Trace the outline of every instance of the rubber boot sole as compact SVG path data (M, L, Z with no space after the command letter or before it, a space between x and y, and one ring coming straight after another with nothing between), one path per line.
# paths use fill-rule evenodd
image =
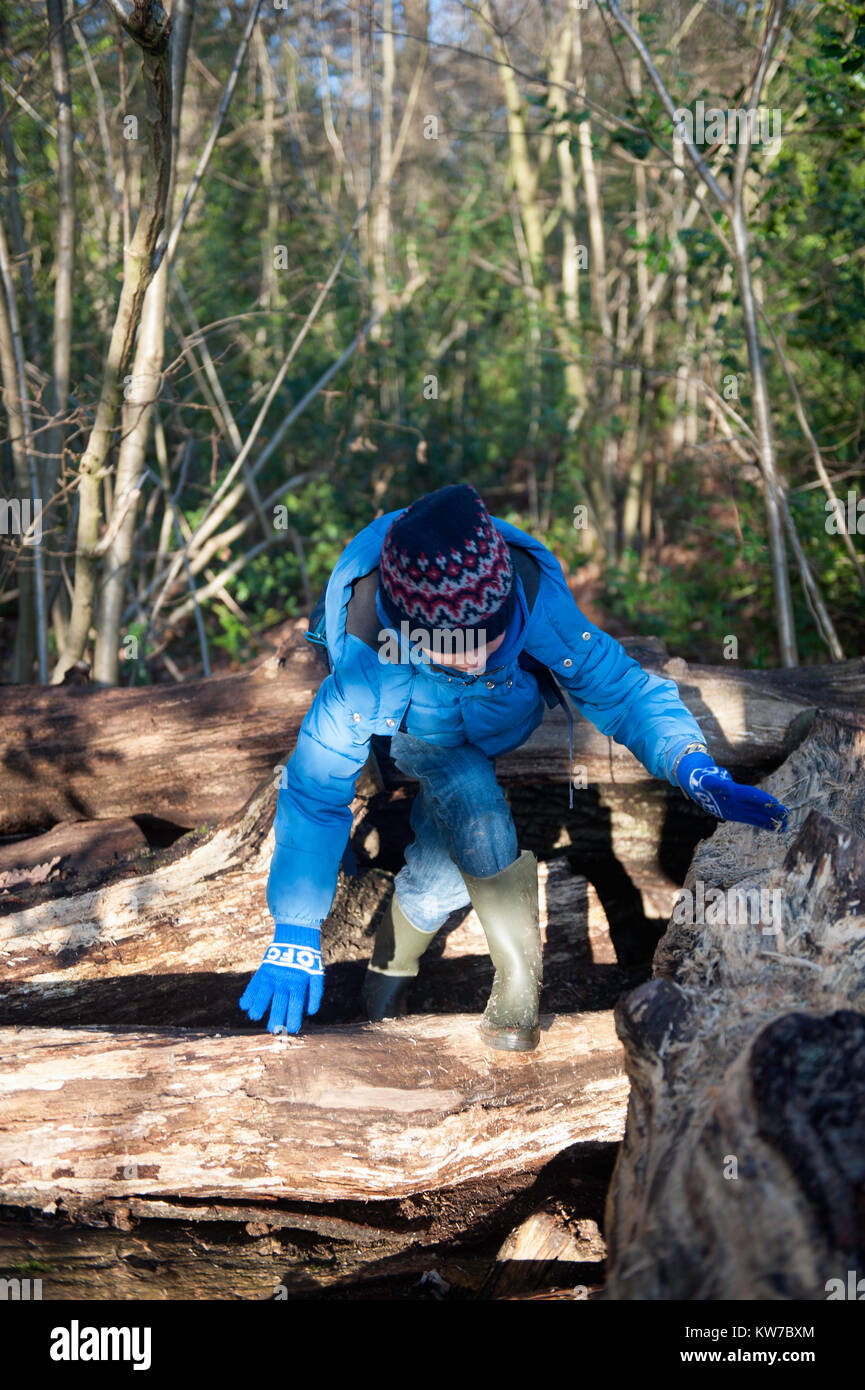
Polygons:
M537 1048L540 1040L540 1028L524 1029L512 1029L488 1027L481 1023L479 1031L486 1045L495 1050L518 1052L528 1052Z

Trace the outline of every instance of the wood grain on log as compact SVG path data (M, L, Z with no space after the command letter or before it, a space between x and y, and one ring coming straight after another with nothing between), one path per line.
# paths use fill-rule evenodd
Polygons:
M5 1208L0 1223L0 1275L42 1279L42 1299L254 1299L367 1297L413 1299L436 1295L423 1278L433 1270L442 1276L455 1296L471 1297L481 1288L506 1234L554 1194L565 1193L564 1206L577 1229L597 1229L617 1145L606 1143L573 1146L543 1165L427 1193L377 1201L295 1202L282 1198L258 1202L147 1197L50 1200L38 1208Z
M763 785L792 809L790 828L782 836L724 824L698 850L665 935L655 955L655 977L623 999L615 1012L632 1085L626 1135L611 1187L606 1227L609 1252L608 1296L617 1299L827 1299L832 1281L865 1264L865 723L818 716L804 742Z
M11 1029L0 1032L0 1203L42 1206L46 1200L137 1196L232 1197L235 1201L280 1197L314 1200L345 1198L387 1199L535 1166L576 1142L616 1140L622 1133L627 1086L611 1013L542 1019L542 1046L524 1055L491 1052L480 1039L476 1016L427 1016L287 1037L80 1029Z
M590 1291L597 1292L602 1286L606 1249L596 1223L590 1219L573 1217L560 1201L550 1201L533 1213L511 1232L497 1253L496 1260L478 1294L480 1298L503 1299L551 1288L567 1289L569 1296L587 1299Z

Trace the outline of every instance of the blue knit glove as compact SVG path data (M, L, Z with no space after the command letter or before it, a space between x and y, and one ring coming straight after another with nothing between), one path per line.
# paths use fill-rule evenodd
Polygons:
M295 1034L299 1032L304 1011L311 1016L317 1012L322 995L324 974L320 946L320 929L300 926L276 925L274 942L266 951L262 962L238 1003L254 1022L260 1020L270 1004L270 1012L267 1028L270 1033L285 1032Z
M746 823L759 828L782 832L787 828L788 811L779 801L766 791L750 786L736 783L727 770L717 765L708 753L698 751L686 755L679 760L675 774L681 788L694 801L710 814L722 820Z

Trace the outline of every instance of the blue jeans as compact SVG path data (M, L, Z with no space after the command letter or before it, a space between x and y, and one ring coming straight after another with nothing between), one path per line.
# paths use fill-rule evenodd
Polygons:
M452 911L471 902L460 869L479 877L493 875L513 863L518 854L517 838L509 806L496 779L493 761L476 746L438 747L399 730L391 739L391 755L399 770L419 781L419 791L412 806L410 821L415 838L405 851L405 863L394 879L399 904L412 924L421 931L435 932Z

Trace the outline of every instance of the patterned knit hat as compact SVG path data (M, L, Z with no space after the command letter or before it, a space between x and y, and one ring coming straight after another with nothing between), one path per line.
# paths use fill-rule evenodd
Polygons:
M395 627L406 619L414 629L484 629L486 642L491 642L507 627L516 606L514 572L508 547L493 523L479 494L471 485L448 485L417 500L391 523L384 540L380 560L380 589L382 606Z

